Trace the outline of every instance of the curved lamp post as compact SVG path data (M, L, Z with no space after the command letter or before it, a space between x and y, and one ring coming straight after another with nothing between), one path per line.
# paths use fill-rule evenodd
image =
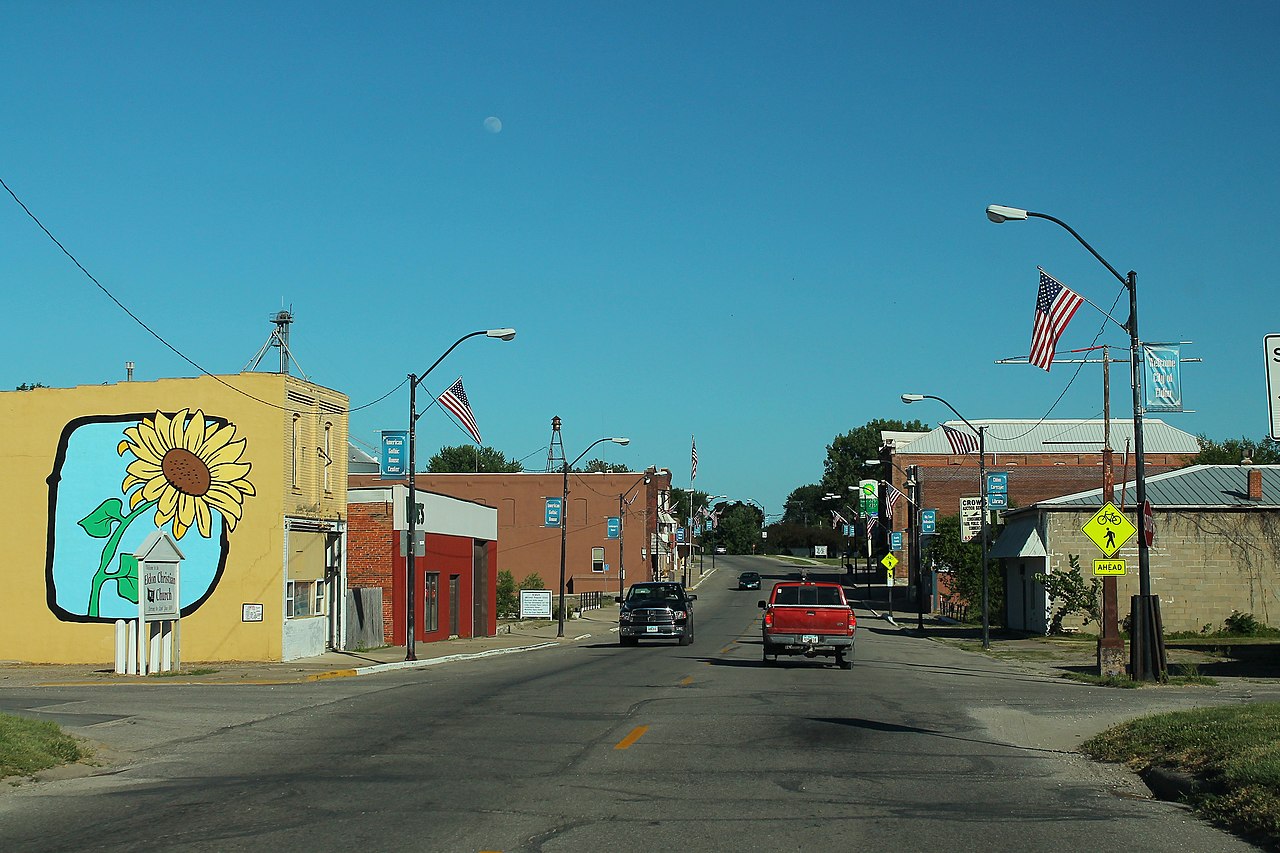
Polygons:
M1141 346L1139 337L1135 271L1123 276L1069 225L1054 216L1013 207L991 204L986 209L987 218L995 223L1036 218L1053 222L1068 232L1118 280L1127 288L1129 296L1130 315L1123 327L1130 336L1130 363L1134 433L1134 467L1139 573L1139 599L1133 603L1131 614L1131 676L1136 680L1164 680L1165 661L1158 626L1158 600L1151 595L1150 559L1145 516L1146 494L1141 375L1139 365Z
M410 390L409 399L408 460L408 495L407 520L408 542L406 558L406 661L416 661L414 630L415 626L416 570L415 538L417 521L416 500L416 421L419 416L416 410L416 388L461 342L480 335L508 342L516 337L516 330L511 328L499 328L472 332L456 340L426 371L420 374L408 374Z
M643 484L648 485L651 481L650 474L646 474L619 496L619 596L624 595L625 568L624 570L625 512L631 501L626 501L626 497L639 486ZM563 518L563 504L562 506L562 520Z
M612 442L624 446L629 444L630 439L623 437L605 437L596 440L585 449L571 462L565 462L563 470L563 485L561 511L561 525L562 533L561 538L558 610L558 638L564 637L565 617L565 604L564 600L566 579L566 543L568 510L567 501L569 472L574 465L594 447L605 442Z
M986 426L976 427L963 416L945 399L934 395L904 394L900 397L903 402L908 404L925 399L931 399L942 403L972 430L977 433L979 440L979 467L981 511L982 586L982 649L990 649L989 628L989 580L988 557L987 490L985 470L985 432Z

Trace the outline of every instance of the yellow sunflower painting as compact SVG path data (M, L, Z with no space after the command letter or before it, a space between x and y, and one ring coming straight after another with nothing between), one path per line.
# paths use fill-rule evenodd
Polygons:
M215 510L222 517L229 533L241 518L245 498L257 494L253 485L247 478L252 466L241 460L246 447L246 439L235 439L235 425L207 420L203 412L183 409L170 417L161 412L126 429L116 451L121 455L130 452L136 459L127 465L122 491L128 498L131 513L146 504L155 505L155 525L160 529L172 522L172 533L179 541L193 525L205 539L211 536L211 515Z

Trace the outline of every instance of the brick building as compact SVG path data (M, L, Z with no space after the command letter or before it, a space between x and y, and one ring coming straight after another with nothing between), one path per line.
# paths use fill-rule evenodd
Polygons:
M986 471L1008 473L1008 504L1012 508L1101 486L1104 423L1101 419L1001 420L973 420L975 426L985 427ZM905 472L909 465L919 466L922 506L936 509L940 515L957 515L961 496L980 495L978 454L957 454L941 426L926 433L884 432L884 457L894 486L905 493ZM1154 418L1144 418L1144 452L1147 477L1184 467L1200 451L1196 437ZM1132 448L1133 424L1131 420L1111 419L1110 444L1114 451L1115 481L1124 479L1126 447ZM894 529L905 528L905 506L898 504ZM946 421L945 426L973 435L962 421Z
M1156 532L1150 551L1151 592L1159 597L1165 631L1198 631L1207 624L1217 629L1233 611L1253 614L1260 623L1280 624L1280 466L1198 465L1146 478L1146 495L1152 505ZM1092 560L1103 556L1081 529L1103 504L1101 489L1047 499L1005 514L1006 527L993 547L993 584L1004 578L1007 625L1013 629L1041 633L1047 631L1052 606L1035 574L1069 570L1071 555L1077 555L1086 580L1092 576ZM1115 555L1126 562L1127 575L1117 578L1121 614L1127 613L1129 597L1138 592L1136 535ZM1136 526L1134 484L1116 489L1116 504L1123 503ZM1080 625L1079 618L1066 620L1067 625Z
M626 583L652 579L659 573L670 577L674 569L671 549L676 521L669 511L671 476L668 470L651 468L643 473L570 473L568 500L564 508L566 556L566 594L597 591L616 593L623 580L619 577L620 547L626 547L621 559ZM436 493L496 509L497 537L501 540L502 569L511 572L517 584L536 572L547 588L555 590L559 582L561 529L547 524L547 499L561 499L564 483L561 473L418 473L415 485L417 493ZM352 473L349 478L351 490L388 486L376 473ZM620 516L620 501L623 507L621 536L609 537L609 519Z

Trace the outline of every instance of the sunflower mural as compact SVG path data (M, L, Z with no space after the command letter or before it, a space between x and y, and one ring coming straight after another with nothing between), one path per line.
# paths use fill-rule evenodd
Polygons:
M185 556L181 594L184 614L193 609L211 593L225 564L229 535L242 517L245 499L257 493L248 477L252 466L242 460L247 440L236 437L236 426L222 419L208 417L201 411L182 410L173 415L131 416L121 438L120 419L75 423L67 428L51 483L50 606L60 618L76 621L104 621L136 615L138 588L137 563L131 552L154 530L165 530L180 542ZM105 488L120 494L102 499L86 513L82 513Z

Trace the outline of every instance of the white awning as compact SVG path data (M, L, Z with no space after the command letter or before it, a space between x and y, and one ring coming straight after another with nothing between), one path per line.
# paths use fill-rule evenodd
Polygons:
M659 512L659 521L664 524L675 525L677 524L677 520L667 512Z
M1038 557L1045 557L1047 553L1036 526L1037 518L1024 518L1016 521L1008 526L992 546L988 555L993 558Z

